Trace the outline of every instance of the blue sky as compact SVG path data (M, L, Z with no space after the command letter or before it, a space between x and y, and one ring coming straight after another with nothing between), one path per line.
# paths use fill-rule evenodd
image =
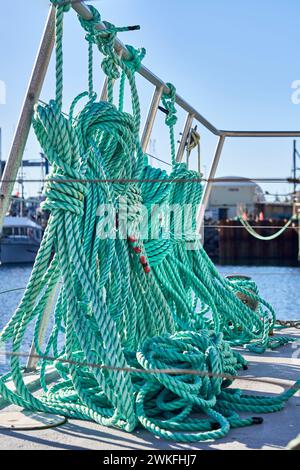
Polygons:
M253 0L246 2L239 0L118 0L99 0L90 3L98 8L104 18L119 26L140 24L142 30L119 35L123 42L145 47L147 51L144 63L164 80L174 83L179 93L216 126L223 129L248 130L300 130L300 106L292 103L292 82L300 78L298 45L299 33L300 3L296 0ZM6 105L0 105L0 125L3 130L3 159L7 155L49 7L49 0L14 0L13 9L9 2L2 2L0 22L0 79L6 83ZM236 175L250 177L290 177L292 162L292 139L258 139L252 140L243 138L226 141L217 176ZM65 111L75 95L86 89L87 79L87 47L83 33L75 14L71 11L66 15L65 28L65 86L64 107ZM163 117L159 115L152 137L155 142L156 156L169 162L168 133L163 124ZM208 171L216 143L216 139L200 127L202 139L202 161L204 173ZM145 118L153 89L142 78L138 78L143 114ZM52 61L42 93L41 98L46 101L54 96L54 61ZM24 158L37 158L40 149L32 134L28 141ZM95 52L95 89L100 91L103 77L100 67L101 56ZM264 188L272 192L287 192L290 188L284 184L264 184ZM178 136L183 124L184 113L178 111L179 118L176 130ZM26 169L25 178L40 177L39 171L32 172ZM24 188L29 196L37 190L36 186L29 185ZM197 166L195 153L192 165Z

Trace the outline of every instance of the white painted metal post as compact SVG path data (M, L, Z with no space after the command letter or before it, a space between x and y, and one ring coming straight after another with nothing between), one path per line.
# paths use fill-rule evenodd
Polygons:
M51 6L42 39L37 56L26 94L10 151L2 177L0 192L0 233L3 225L3 220L8 209L11 195L17 175L18 171L20 167L31 124L34 106L37 101L38 101L50 60L54 45L55 37L55 7Z
M197 221L198 231L200 232L203 223L205 211L208 203L211 192L212 186L212 182L215 176L220 159L223 147L225 140L225 136L221 135L219 138L217 146L213 160L210 170L207 183L205 187L204 192L202 199L197 217Z
M49 298L39 327L38 338L38 343L41 348L46 334L47 329L51 316L53 310L56 303L61 286L59 281L53 288L49 296ZM38 363L38 359L36 357L37 353L33 340L31 347L26 367L26 371L28 372L32 371L36 369Z
M190 113L189 113L186 118L186 119L180 143L177 154L176 159L177 162L181 162L183 158L184 154L185 147L187 142L192 125L193 124L194 114Z
M149 142L153 128L153 127L157 113L158 107L160 103L161 98L163 91L163 87L161 86L157 86L154 92L147 117L142 135L141 142L141 146L144 153L146 152Z

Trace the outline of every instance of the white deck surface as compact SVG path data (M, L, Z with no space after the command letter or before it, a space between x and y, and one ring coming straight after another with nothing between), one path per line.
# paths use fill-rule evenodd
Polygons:
M142 449L150 451L157 449L171 450L200 449L284 449L288 443L300 433L300 391L292 398L281 412L262 415L264 419L264 424L237 429L232 429L226 437L220 440L191 444L174 443L160 439L143 429L139 429L131 434L117 430L103 427L95 423L72 420L61 426L55 428L35 431L0 431L0 449L40 449L83 450L87 449L104 450L127 450ZM300 342L297 347L289 345L267 353L263 355L256 355L245 351L244 355L249 362L249 369L240 373L241 376L257 377L277 381L279 385L271 385L266 383L246 382L240 378L234 382L234 386L246 390L250 393L278 394L300 377ZM284 334L292 334L300 338L300 330L284 330ZM7 407L1 411L17 408L14 407Z

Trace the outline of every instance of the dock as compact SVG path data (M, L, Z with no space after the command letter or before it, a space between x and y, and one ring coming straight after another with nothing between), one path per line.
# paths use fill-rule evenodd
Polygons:
M261 415L264 420L263 424L231 430L225 438L218 440L188 444L176 443L158 438L143 429L137 429L132 433L127 433L116 429L104 427L92 422L69 419L65 424L52 428L30 431L0 429L0 450L14 449L19 450L125 450L195 450L279 450L286 449L288 443L300 433L300 390L296 395L290 399L285 408L280 412ZM240 373L233 386L241 389L250 394L258 394L277 395L290 386L299 378L300 366L300 343L291 343L284 347L258 355L244 350L243 354L249 363L249 369ZM300 339L300 330L291 328L275 334L290 335ZM0 414L9 411L13 411L18 408L0 402ZM253 381L243 380L243 377L252 377ZM28 378L34 385L34 375ZM243 412L241 416L248 416Z
M298 239L298 226L292 227L284 232L281 236L267 242L255 238L246 231L238 220L220 220L216 224L211 226L208 224L205 228L205 249L211 258L215 263L223 265L286 266L299 266L298 253L299 248ZM251 225L256 232L263 237L277 232L285 223L281 220L271 220L266 220L255 222L251 221Z

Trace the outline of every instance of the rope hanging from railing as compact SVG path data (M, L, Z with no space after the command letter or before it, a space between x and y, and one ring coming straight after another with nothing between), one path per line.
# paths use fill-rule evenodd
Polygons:
M270 241L275 239L282 235L295 219L294 216L289 219L284 226L275 233L271 235L267 236L263 236L257 233L251 225L247 220L242 217L244 216L239 215L238 218L241 223L248 233L257 239L264 241Z
M104 56L102 67L108 78L108 101L98 101L92 86L92 54L89 46L89 89L74 99L67 118L62 111L63 72L62 37L63 9L58 5L56 23L57 62L56 67L56 99L36 107L33 124L36 135L53 169L46 186L44 208L52 212L25 292L17 309L1 334L0 341L11 345L10 373L0 379L0 394L9 401L25 408L60 414L75 418L93 420L101 424L131 431L141 424L156 435L177 441L188 442L219 438L226 435L231 428L261 423L263 419L251 416L241 419L239 412L262 413L280 410L288 399L298 390L299 382L278 397L248 396L234 388L228 388L232 381L217 377L225 374L235 376L239 369L246 366L246 361L230 345L244 345L257 352L286 343L290 338L269 336L276 321L272 307L261 298L254 283L238 279L230 280L222 278L200 244L197 234L196 215L202 192L202 185L193 181L200 175L175 162L174 126L176 122L175 89L170 83L171 95L163 96L163 103L168 112L166 123L170 130L172 170L170 174L149 165L142 151L139 138L140 108L135 76L146 51L130 48L132 61L125 60L114 52L113 43L116 32L131 28L117 28L107 22L105 35L95 29L101 15L92 7L93 20L80 22L88 34L88 44L95 44ZM38 396L31 394L26 385L19 356L25 336L32 330L36 353L45 358L40 361L40 379L44 394ZM214 373L203 377L188 375L125 373L127 367L146 370L167 369L195 369ZM60 291L52 313L52 324L45 340L41 345L39 333L47 305L56 289ZM178 236L182 226L173 214L166 223L167 206L187 208L188 227ZM159 208L154 224L145 223L145 231L158 230L159 237L140 237L140 227L151 213L154 205ZM51 362L62 379L50 388L46 382L46 369ZM124 82L127 78L131 93L132 113L124 112ZM114 210L116 225L109 233L105 212L99 210L109 206ZM119 107L114 106L114 83L121 77ZM76 367L76 363L107 364L111 369ZM126 221L127 225L124 238L124 215L119 205L122 198L127 200ZM241 295L248 296L257 306L253 309L241 300ZM75 116L75 108L85 96L87 102ZM179 185L167 184L178 178L184 178L186 183ZM15 392L7 385L10 378L15 383ZM123 184L116 183L117 179L134 180ZM96 179L103 179L99 184L85 183ZM46 358L51 355L58 359L54 362ZM188 250L191 241L195 249ZM148 184L145 179L156 179Z

